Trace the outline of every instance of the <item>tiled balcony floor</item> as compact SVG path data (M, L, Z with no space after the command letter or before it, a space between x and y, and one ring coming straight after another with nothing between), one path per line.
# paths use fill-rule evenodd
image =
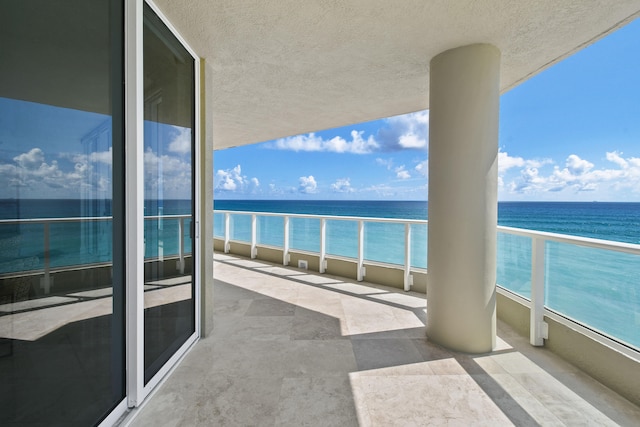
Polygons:
M197 343L166 381L140 410L132 422L132 426L304 426L316 426L518 425L639 425L640 409L544 349L531 347L525 339L499 323L498 347L490 354L470 356L451 352L427 341L425 337L425 300L423 295L391 289L220 254L215 254L215 318L213 334Z

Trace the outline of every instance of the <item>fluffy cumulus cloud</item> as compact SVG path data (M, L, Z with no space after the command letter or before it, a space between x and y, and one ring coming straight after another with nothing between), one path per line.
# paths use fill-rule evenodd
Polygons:
M285 138L280 139L266 146L281 150L318 152L330 152L341 153L364 154L375 152L378 148L378 144L371 135L367 139L363 138L363 131L352 130L350 141L338 136L330 139L324 139L313 133Z
M171 126L170 136L171 140L168 146L168 149L170 152L182 154L189 154L191 151L191 129L177 126Z
M354 191L354 190L351 186L349 178L340 178L342 179L338 179L332 184L331 185L331 189L333 192L342 193L350 193Z
M249 178L242 174L242 169L240 165L238 165L233 168L224 170L217 170L215 177L215 186L214 188L216 192L227 192L250 193L254 193L259 189L260 185L258 178Z
M429 119L429 110L392 117L385 120L386 125L378 131L377 138L383 151L395 151L403 149L426 149L428 145Z
M501 175L501 184L511 193L518 194L541 195L545 193L556 193L567 192L571 194L601 190L607 194L612 195L616 192L635 193L640 193L640 158L624 158L621 153L615 151L606 153L606 160L610 162L608 166L597 168L594 163L575 154L568 155L563 166L553 165L549 171L542 167L549 162L521 161L510 160L511 166L507 169L520 168L519 175L507 181L505 177Z
M11 162L0 162L0 181L7 184L0 189L0 197L14 197L16 188L20 189L21 197L65 197L72 198L81 197L83 192L89 191L93 197L105 197L111 194L111 150L81 154L60 154L57 159L48 159L44 150L36 147L31 149L12 158Z
M159 155L150 148L144 152L145 193L145 197L152 197L175 198L179 199L187 197L190 193L191 189L191 165L189 161L184 161L180 157L173 155Z
M428 110L414 113L383 119L384 125L379 129L376 136L371 135L364 137L364 131L351 130L349 140L339 136L326 139L314 133L282 138L266 144L267 148L282 150L316 152L326 152L360 154L367 154L377 152L385 152L411 149L426 150L428 143L428 136L429 114Z
M317 183L314 177L311 175L307 177L303 176L299 178L298 192L306 194L311 194L317 192Z
M406 170L404 165L401 166L396 168L395 167L396 178L401 180L405 180L411 178L411 177L410 173Z
M498 154L498 164L499 174L503 174L510 169L515 168L521 168L525 167L532 168L538 168L544 165L552 163L552 160L548 159L539 160L535 159L530 159L526 160L521 157L514 157L510 156L507 152L501 151Z

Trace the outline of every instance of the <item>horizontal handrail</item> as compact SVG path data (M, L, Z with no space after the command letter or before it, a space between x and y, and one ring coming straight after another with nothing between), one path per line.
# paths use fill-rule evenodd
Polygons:
M499 232L533 238L543 238L548 241L571 244L599 249L611 250L633 254L640 255L640 245L636 244L612 241L608 240L569 235L531 230L504 226L497 226Z
M607 240L540 231L497 225L497 231L499 232L533 238L536 237L544 238L545 240L571 244L599 249L611 250L633 254L640 255L640 244L636 244ZM342 221L359 221L385 223L412 224L428 224L428 220L369 217L340 216L332 215L298 214L264 212L244 211L222 210L214 210L214 213L219 214L244 215L249 216L253 215L260 216L283 217L295 218L335 220Z
M51 217L14 219L0 219L0 225L20 224L27 223L57 223L80 222L85 222L106 221L113 220L113 216L103 216L101 217ZM184 214L179 215L160 215L144 216L144 220L151 219L173 219L190 218L192 215Z
M392 218L365 217L351 216L324 215L308 214L297 214L283 213L263 212L243 211L221 210L214 210L215 215L216 214L248 215L282 217L297 218L334 220L343 221L354 221L356 222L362 220L368 222L393 223L404 224L408 223L413 224L428 224L427 220L406 219Z

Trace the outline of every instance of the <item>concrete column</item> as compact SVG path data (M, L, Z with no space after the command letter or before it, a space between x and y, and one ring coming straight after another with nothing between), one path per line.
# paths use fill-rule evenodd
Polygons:
M462 47L443 52L432 59L430 70L430 115L429 148L427 333L429 339L451 349L471 353L489 352L495 347L496 309L496 250L499 89L500 51L495 47L484 43Z

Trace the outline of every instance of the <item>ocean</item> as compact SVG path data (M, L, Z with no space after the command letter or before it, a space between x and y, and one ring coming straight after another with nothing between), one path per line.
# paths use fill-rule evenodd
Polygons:
M640 349L640 258L634 255L555 242L546 242L545 305L561 314ZM629 243L640 244L640 203L568 202L499 202L498 207L498 225ZM427 219L427 203L419 201L330 201L216 200L214 208L219 210L422 220ZM85 228L79 223L51 224L51 267L57 267L97 262L109 262L111 258L111 224L107 220ZM531 238L498 232L497 280L498 284L525 297L530 297L531 257ZM16 257L33 261L28 265L35 270L43 268L43 224L0 224L0 274L23 269L15 261ZM109 201L51 200L0 200L0 219L28 218L79 217L95 211L95 216L111 216L111 207ZM365 260L404 265L404 224L367 223L365 227ZM178 222L174 220L146 220L145 225L145 257L155 257L160 247L165 256L178 254ZM327 221L327 254L357 257L357 223L352 221ZM290 219L290 248L318 252L320 247L318 219ZM258 243L282 247L283 235L283 220L277 217L258 217ZM411 265L420 268L427 268L427 226L422 224L412 225ZM145 215L177 215L190 213L190 201L166 199L161 205L148 199L145 203ZM232 240L250 241L251 221L249 216L233 215L231 227ZM214 237L224 236L224 223L222 214L214 214ZM188 222L185 227L185 247L191 248Z

